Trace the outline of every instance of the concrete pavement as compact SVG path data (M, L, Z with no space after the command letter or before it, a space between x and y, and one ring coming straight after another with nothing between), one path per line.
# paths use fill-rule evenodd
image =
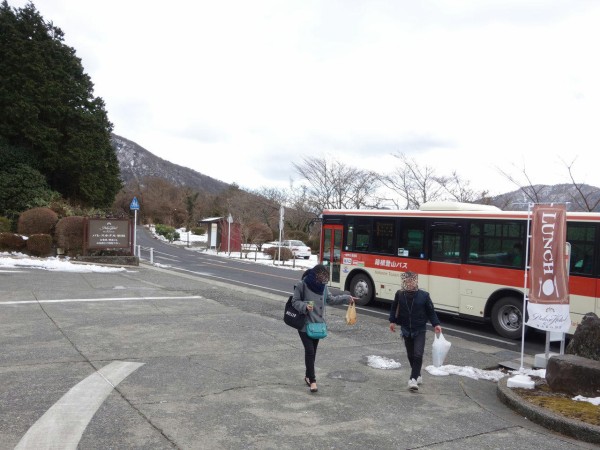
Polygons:
M498 398L496 383L455 376L434 377L424 372L424 383L417 394L407 391L408 363L398 333L389 333L386 319L361 316L355 326L346 326L342 309L328 308L330 336L320 343L317 359L318 394L310 394L304 382L303 349L296 331L284 325L282 317L285 298L144 265L117 274L83 274L22 269L0 272L0 448L14 448L41 417L78 385L115 361L138 364L111 391L84 428L75 447L60 425L67 416L64 410L54 417L56 425L46 430L48 448L306 449L381 448L414 449L536 449L597 448L538 426L505 406ZM500 361L520 357L515 353L453 337L447 363L482 368L495 368ZM399 370L373 369L366 364L369 354L391 358L403 363ZM429 364L432 335L428 336L425 365ZM81 391L77 404L88 401L88 393Z

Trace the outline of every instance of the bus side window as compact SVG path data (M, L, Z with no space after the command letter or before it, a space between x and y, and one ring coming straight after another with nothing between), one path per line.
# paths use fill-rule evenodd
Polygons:
M354 231L356 238L356 244L354 248L355 251L368 251L371 239L371 223L370 219L357 219L355 223L355 227Z
M371 242L371 246L369 250L374 253L383 254L394 254L394 250L395 222L388 219L385 220L379 219L374 220L373 234L373 238Z
M403 219L400 228L401 228L399 236L399 243L398 247L408 251L408 257L421 258L425 258L425 221L422 219Z
M434 231L432 234L432 253L431 260L456 263L460 262L461 254L460 233L456 231Z
M596 225L585 223L567 223L567 240L571 245L571 253L570 272L573 274L592 275L594 269L593 264L595 255L596 229Z
M522 243L518 242L513 245L511 253L509 253L509 262L508 260L509 265L513 266L514 267L521 267L523 262L523 248Z

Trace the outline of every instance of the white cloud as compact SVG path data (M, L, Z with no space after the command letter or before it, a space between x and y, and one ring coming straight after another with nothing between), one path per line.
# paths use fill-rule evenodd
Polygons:
M578 180L596 185L594 170L600 137L596 130L600 109L600 61L594 56L600 36L600 5L594 2L432 0L417 2L389 0L357 1L184 1L166 5L138 0L116 1L39 0L35 6L43 16L64 30L66 43L74 47L95 84L95 94L104 98L116 133L136 142L158 156L215 178L247 187L274 185L286 187L290 178L299 178L292 166L304 156L328 155L358 167L386 172L394 162L391 152L403 151L446 174L455 169L476 188L498 193L514 188L497 170L518 172L524 165L535 183L568 182L564 163L578 158L573 170ZM23 6L26 1L11 1L10 6Z

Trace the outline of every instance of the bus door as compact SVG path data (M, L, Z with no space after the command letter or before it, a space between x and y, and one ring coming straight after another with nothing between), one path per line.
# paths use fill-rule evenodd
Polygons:
M436 308L452 312L459 313L460 287L460 268L462 245L462 228L459 224L449 223L433 223L430 230L429 255L429 268L428 287L422 287L429 292Z
M341 256L343 225L323 225L322 231L323 235L322 253L321 258L321 263L325 265L329 268L331 285L335 287L339 287L340 279L340 270Z

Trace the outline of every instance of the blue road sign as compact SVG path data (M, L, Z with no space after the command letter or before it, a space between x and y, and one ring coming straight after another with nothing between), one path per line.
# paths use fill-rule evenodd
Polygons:
M133 210L139 210L140 208L139 203L136 197L134 197L130 204L130 209Z

